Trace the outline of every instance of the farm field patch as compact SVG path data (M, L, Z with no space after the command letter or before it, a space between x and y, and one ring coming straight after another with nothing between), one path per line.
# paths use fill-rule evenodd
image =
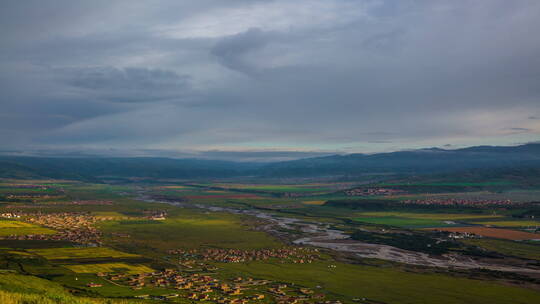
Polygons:
M478 227L446 227L436 228L439 230L451 232L468 233L472 233L486 237L490 237L495 238L513 240L525 240L536 239L540 238L540 235L533 233L498 228Z
M303 201L302 203L306 205L325 205L323 204L327 201L321 200L316 200L312 201Z
M56 248L36 249L32 249L28 250L28 251L41 256L45 258L50 260L71 259L98 258L125 258L140 257L139 255L122 252L110 248L102 247L90 247L88 248Z
M19 221L1 220L0 223L0 237L5 236L16 235L21 236L25 235L46 234L52 234L56 233L56 231L36 225Z
M125 273L129 274L150 273L155 271L147 266L135 264L117 263L103 263L101 264L90 264L68 265L63 266L69 269L76 273Z
M483 222L479 221L477 222L472 222L475 224L486 225L504 227L531 227L540 226L540 222L536 221L487 221Z
M419 228L436 227L451 226L455 226L455 224L447 223L443 221L428 219L400 218L402 217L365 217L360 218L356 218L355 220L361 222L372 224L383 225L395 226L407 228Z
M20 221L6 220L0 220L0 229L7 228L28 228L36 226L32 224Z
M397 217L417 219L442 220L462 220L481 219L485 219L502 218L503 215L484 214L480 214L440 213L420 213L398 212L384 212L367 212L357 213L356 215L364 217Z
M498 252L507 255L514 256L527 259L531 259L540 260L540 244L532 244L507 240L485 239L467 239L463 241L464 243L481 247L488 250Z

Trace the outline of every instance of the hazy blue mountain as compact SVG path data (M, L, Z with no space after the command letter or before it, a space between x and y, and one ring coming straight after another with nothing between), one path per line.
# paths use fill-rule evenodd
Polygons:
M386 153L337 155L272 163L268 164L211 160L156 158L146 157L132 158L76 157L69 158L63 157L0 157L0 177L38 177L96 179L110 176L123 177L176 178L217 178L247 176L282 177L308 177L348 175L352 176L369 173L426 174L452 172L475 169L514 168L540 168L540 144L527 144L513 147L480 146L454 150L449 150L434 148Z

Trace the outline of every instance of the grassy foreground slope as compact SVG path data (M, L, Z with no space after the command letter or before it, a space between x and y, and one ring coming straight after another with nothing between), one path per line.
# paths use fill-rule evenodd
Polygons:
M140 301L130 300L131 301L124 300L102 299L77 297L72 295L65 291L63 287L53 282L32 276L28 276L10 273L0 273L0 303L5 304L65 304L117 304L140 303Z

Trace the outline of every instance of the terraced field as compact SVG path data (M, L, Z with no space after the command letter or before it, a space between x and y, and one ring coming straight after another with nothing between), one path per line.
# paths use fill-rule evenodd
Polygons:
M154 271L154 270L146 266L137 264L115 263L104 263L100 264L90 264L68 265L63 266L77 273L125 273L129 274L150 273Z
M92 247L88 248L56 248L34 249L29 249L28 251L35 254L42 256L49 260L79 259L94 258L129 258L140 257L139 255L122 252L110 248L102 247Z
M6 220L0 220L0 237L4 236L15 235L20 236L24 235L43 234L53 234L57 232L53 230L36 225L20 221Z

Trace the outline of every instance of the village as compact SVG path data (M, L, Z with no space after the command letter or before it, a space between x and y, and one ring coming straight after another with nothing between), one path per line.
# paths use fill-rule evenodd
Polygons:
M407 193L405 191L396 189L384 188L354 188L356 189L352 189L344 191L347 196L363 196L392 195Z
M495 207L510 207L522 204L522 203L509 200L496 200L474 199L459 199L453 198L441 199L437 199L432 199L408 200L400 201L404 204L421 205L448 206L459 206L480 208Z
M97 217L93 216L88 212L81 212L77 213L71 212L65 212L61 213L4 213L1 217L10 218L14 218L21 219L30 223L39 225L56 230L58 233L50 234L40 234L14 235L4 236L3 239L20 240L44 240L67 241L82 244L89 246L97 246L102 245L101 238L102 234L94 225L99 221L108 220L108 217Z
M283 263L288 262L304 264L305 263L311 263L315 260L320 258L318 249L314 249L301 247L289 247L291 248L275 249L245 250L235 249L220 249L216 248L206 249L196 249L182 250L184 249L169 250L168 253L174 255L179 255L181 260L186 264L192 263L197 260L225 263L239 263L243 262L267 260L271 258L277 258Z
M321 293L315 293L312 289L273 282L268 280L257 280L249 277L247 278L237 277L228 282L217 279L207 274L187 273L172 269L150 273L129 275L125 274L111 274L101 273L97 275L114 284L122 284L130 287L135 290L145 287L156 287L177 289L181 293L175 293L159 296L141 295L137 298L162 300L182 297L198 301L228 304L243 304L270 300L274 303L327 303L338 304L340 301L322 301L326 296ZM101 284L90 283L87 287L101 287Z

